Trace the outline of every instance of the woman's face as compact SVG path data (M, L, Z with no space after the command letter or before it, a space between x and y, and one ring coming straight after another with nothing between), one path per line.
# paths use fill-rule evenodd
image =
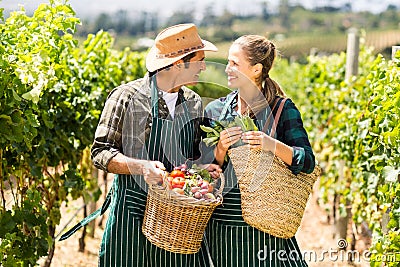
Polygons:
M251 66L244 51L243 51L239 45L234 44L229 48L228 62L225 71L228 76L228 87L233 88L242 88L251 85L256 84L256 77L257 77L254 66Z

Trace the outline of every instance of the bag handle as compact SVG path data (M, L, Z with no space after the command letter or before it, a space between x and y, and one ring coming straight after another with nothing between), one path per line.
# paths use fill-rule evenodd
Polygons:
M271 138L275 134L276 128L278 124L281 113L283 109L283 107L287 99L288 98L283 98L279 105L278 109L275 116L272 128L270 134ZM272 107L271 112L271 113L268 117L262 131L265 132L268 126L269 125L273 110L274 110L279 100L279 98L274 101L273 109Z
M273 114L273 110L274 110L279 100L279 98L277 99L275 99L273 105L272 109L270 109L271 113L269 114L262 130L264 132L266 132L268 126L270 122L272 114Z
M284 98L280 103L279 107L275 116L273 125L270 135L272 138L275 133L279 120L281 113L283 109L283 107L287 99L288 98Z

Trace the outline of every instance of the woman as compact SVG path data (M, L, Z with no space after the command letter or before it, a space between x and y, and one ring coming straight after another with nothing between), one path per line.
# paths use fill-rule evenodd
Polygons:
M240 127L232 127L221 132L219 141L214 150L215 161L225 169L226 183L225 187L224 204L215 210L207 230L207 235L211 255L215 265L219 267L268 266L308 266L302 258L295 237L288 239L277 238L254 228L245 223L242 217L240 201L240 194L235 173L230 162L225 160L228 149L233 145L238 145L239 141L249 144L253 148L261 148L267 151L271 151L285 162L291 171L296 174L300 172L311 173L315 165L315 160L308 137L303 125L300 113L294 104L290 99L286 99L276 130L276 138L269 137L269 129L265 132L257 131L242 132ZM258 128L262 129L271 111L274 116L277 108L285 95L279 85L268 76L277 53L274 44L264 37L256 35L247 35L239 38L233 43L229 50L228 63L225 70L228 76L228 87L237 89L225 97L216 100L208 104L205 110L205 115L210 125L215 120L226 120L231 121L240 114L250 114Z

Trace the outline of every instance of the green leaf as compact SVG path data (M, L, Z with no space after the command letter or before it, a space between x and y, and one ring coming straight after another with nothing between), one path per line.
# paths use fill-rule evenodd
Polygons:
M400 173L400 169L395 169L394 167L390 166L385 166L382 170L382 174L386 182L398 182L398 178Z
M218 137L214 136L216 137L211 137L203 138L203 142L207 145L205 146L209 146L209 147L217 144L219 140L219 137Z
M246 132L246 126L240 116L236 116L234 120L236 126L241 127L242 131L245 132Z
M248 132L249 131L258 131L258 127L255 124L252 118L246 116L244 119L246 122Z
M7 212L2 212L0 218L0 238L4 238L6 234L7 233L11 232L15 227L16 226L16 222L14 221L10 211L5 211Z
M395 228L399 227L399 221L397 219L393 218L391 218L388 223L387 228L390 229L397 229Z
M202 125L200 125L201 130L203 130L205 132L209 133L214 132L213 129L213 128Z
M22 95L23 98L27 100L29 100L36 104L37 103L39 102L40 96L41 91L40 91L37 86L36 88L35 88L28 92Z
M14 89L12 89L13 96L16 101L20 102L22 100L21 97L19 97L17 93L16 93Z
M0 115L0 121L4 121L4 123L8 124L12 124L12 120L10 116L9 115L1 114Z
M21 116L22 112L20 110L16 110L10 115L11 117L11 119L14 124L19 126L19 127L21 126L17 124L19 124L23 121Z

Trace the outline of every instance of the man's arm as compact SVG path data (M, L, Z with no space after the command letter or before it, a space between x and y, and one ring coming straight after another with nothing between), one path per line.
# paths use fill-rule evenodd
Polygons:
M109 95L106 101L96 129L94 140L91 149L91 157L93 162L96 167L104 171L108 171L108 165L112 158L113 158L122 151L122 130L125 113L125 104L128 99L128 92L122 87L116 87Z
M122 174L134 174L143 175L146 182L149 184L157 183L161 181L164 170L164 166L161 162L155 161L140 160L122 155L122 130L127 106L126 102L130 99L128 90L124 87L120 87L113 90L110 94L106 102L96 130L94 142L91 150L91 154L94 165L98 168L111 173Z
M153 161L136 159L125 156L123 154L119 153L108 162L107 168L108 172L120 174L130 174L143 175L145 181L149 184L156 184L162 181L162 177L164 173L165 167L161 162L157 161Z

